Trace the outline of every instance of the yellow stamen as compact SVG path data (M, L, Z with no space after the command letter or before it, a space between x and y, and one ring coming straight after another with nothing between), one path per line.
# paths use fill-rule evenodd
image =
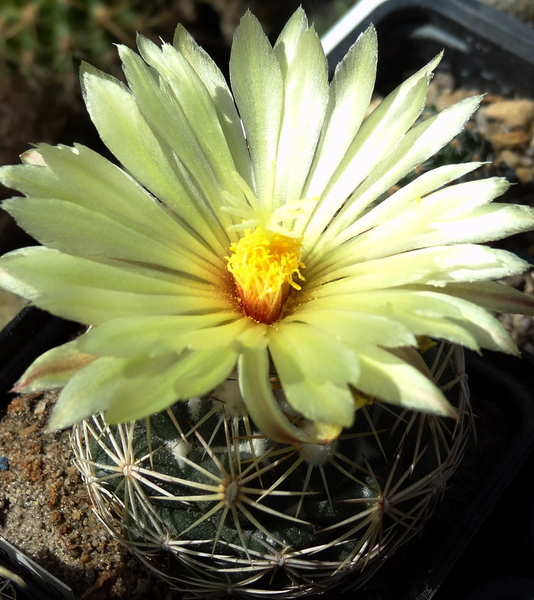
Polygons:
M355 403L355 409L358 410L367 405L371 405L375 402L375 398L358 390L354 388L351 388L352 395L354 399Z
M244 313L256 321L267 324L275 322L279 317L291 287L297 290L302 288L292 279L295 275L301 280L305 280L299 270L305 266L300 260L301 240L268 231L259 226L252 230L246 230L242 238L230 246L232 253L228 260L227 268L234 278L236 290Z
M434 341L430 338L426 336L416 336L416 338L418 345L418 349L421 354L423 354L428 350L433 347L437 345L435 341Z

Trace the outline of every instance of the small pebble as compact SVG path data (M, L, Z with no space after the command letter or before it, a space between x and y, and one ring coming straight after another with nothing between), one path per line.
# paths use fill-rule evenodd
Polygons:
M518 153L508 149L504 149L500 154L500 160L505 163L508 167L512 169L516 169L521 163L521 158Z
M46 411L47 401L44 397L43 399L39 401L34 410L34 414L37 415L42 414Z
M487 106L486 111L486 116L491 119L501 122L508 128L523 128L529 125L534 119L534 102L527 100L504 100L502 101L493 103Z
M517 167L515 170L516 175L521 184L525 184L534 181L534 167Z
M531 134L529 131L517 130L518 131L513 131L498 133L493 133L488 135L493 146L498 149L501 148L507 148L524 145L530 142L531 138Z

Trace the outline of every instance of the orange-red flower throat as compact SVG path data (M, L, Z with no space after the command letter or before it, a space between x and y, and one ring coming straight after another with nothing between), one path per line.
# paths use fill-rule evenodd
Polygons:
M232 253L228 259L227 268L234 278L236 291L244 313L258 322L272 324L279 318L283 307L291 289L300 290L301 286L294 281L294 277L304 280L299 270L305 267L300 260L301 240L269 231L257 226L254 230L246 230L242 238L230 246Z

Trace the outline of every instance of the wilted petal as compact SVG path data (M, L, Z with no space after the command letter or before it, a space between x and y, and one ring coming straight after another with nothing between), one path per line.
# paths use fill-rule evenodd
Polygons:
M48 427L49 431L68 427L94 414L105 411L108 407L112 389L117 386L123 374L125 360L106 357L96 360L75 374L69 381L61 393L54 407Z
M31 366L25 371L16 384L13 391L19 393L32 393L59 388L64 386L72 376L92 362L98 357L80 351L78 340L74 340L46 352L33 362Z

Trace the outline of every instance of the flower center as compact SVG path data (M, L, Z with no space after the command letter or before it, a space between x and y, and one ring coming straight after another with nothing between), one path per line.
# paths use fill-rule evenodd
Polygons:
M242 238L236 243L232 243L230 247L232 253L228 260L227 268L234 278L237 293L244 313L251 318L261 323L270 324L278 319L291 287L297 290L302 289L293 279L294 275L304 281L299 269L306 267L300 260L301 240L271 232L258 226L253 230L246 230Z

